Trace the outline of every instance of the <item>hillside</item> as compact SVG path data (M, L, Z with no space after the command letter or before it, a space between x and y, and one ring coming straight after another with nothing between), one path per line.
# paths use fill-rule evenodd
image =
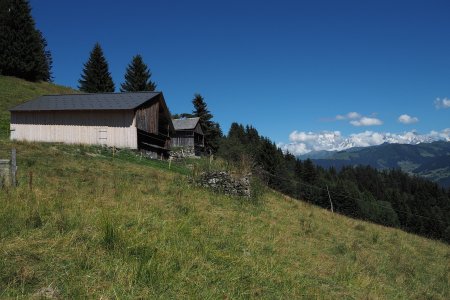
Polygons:
M344 151L324 153L320 152L317 156L312 157L315 164L327 168L332 166L338 169L344 166L367 165L381 170L386 169L394 169L399 168L405 172L426 178L436 182L445 187L450 187L450 142L440 141L429 143L423 143L415 145L403 144L384 144L377 146L362 148L349 149Z
M13 146L17 149L19 186L15 189L2 189L0 195L0 298L39 298L45 296L56 299L85 298L358 298L379 298L446 299L450 298L449 277L450 248L446 244L393 229L345 217L266 189L258 199L244 199L220 195L192 186L189 179L194 162L171 164L170 170L167 162L142 159L132 151L120 151L114 155L106 148L56 144L12 143L3 136L0 140L0 155L5 159ZM5 109L41 94L73 92L72 90L45 83L31 83L8 77L0 77L1 117L5 125L10 116Z
M444 244L400 231L344 217L267 190L257 205L244 199L222 196L191 186L186 175L188 169L182 165L169 172L165 162L143 160L124 150L114 157L105 149L92 147L2 142L1 148L17 147L19 171L19 187L15 190L5 190L0 195L0 297L29 297L43 291L64 298L271 298L371 298L448 299L450 248ZM31 191L29 187L30 171L33 175Z
M8 109L16 105L32 99L39 96L49 94L63 94L72 93L77 92L70 88L61 86L46 82L33 83L18 78L0 75L0 137L4 137L9 136L9 129L10 115Z

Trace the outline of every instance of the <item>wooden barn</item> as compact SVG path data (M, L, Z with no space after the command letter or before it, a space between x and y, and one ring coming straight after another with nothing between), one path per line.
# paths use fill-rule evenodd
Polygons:
M171 143L172 148L181 147L188 151L192 154L198 156L204 152L205 148L205 140L203 131L198 117L194 118L172 119L175 130L175 134L176 135L172 136Z
M50 142L60 142L74 144L107 145L111 147L148 150L154 153L167 155L170 145L170 136L174 134L175 130L172 123L171 116L161 92L131 92L127 93L110 93L51 95L42 96L10 109L11 115L11 123L10 127L12 140Z

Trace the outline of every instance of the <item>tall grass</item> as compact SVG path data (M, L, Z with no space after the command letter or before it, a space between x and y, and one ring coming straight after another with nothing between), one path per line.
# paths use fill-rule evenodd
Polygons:
M0 298L32 298L48 286L64 299L93 298L171 298L270 298L292 298L423 299L450 299L448 262L450 258L450 249L447 245L392 229L343 217L267 190L262 186L252 201L216 194L191 185L184 174L191 174L191 162L178 164L179 169L168 169L167 162L147 161L131 152L121 151L114 156L105 148L51 144L16 143L18 158L18 188L0 190ZM33 170L34 182L32 191L27 186L28 172ZM13 146L8 142L3 142L6 147Z

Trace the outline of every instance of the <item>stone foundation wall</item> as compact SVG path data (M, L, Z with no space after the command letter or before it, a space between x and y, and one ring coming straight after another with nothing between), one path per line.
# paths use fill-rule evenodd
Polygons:
M186 146L184 147L178 147L170 151L170 156L174 159L179 159L189 157L194 157L196 156L195 147L193 146Z
M250 175L243 176L239 178L235 178L228 173L223 171L212 171L210 172L205 172L199 175L199 176L196 180L197 185L209 188L217 192L223 193L227 195L239 196L250 197L251 193Z

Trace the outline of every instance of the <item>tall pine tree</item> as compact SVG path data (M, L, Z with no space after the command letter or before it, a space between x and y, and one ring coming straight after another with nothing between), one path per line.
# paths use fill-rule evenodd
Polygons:
M131 62L128 66L126 70L125 77L125 82L121 86L121 92L147 91L154 91L156 88L156 84L150 80L151 74L150 70L149 70L147 65L143 61L142 56L138 54L132 58Z
M51 81L51 65L52 61L50 52L46 49L47 43L41 32L35 28L35 23L31 15L31 9L27 0L2 0L0 3L0 74L17 77L32 81Z
M202 97L199 93L195 94L193 99L192 101L194 108L193 113L195 116L200 118L200 122L202 126L206 127L213 117L213 116L208 109L207 106L206 102L204 100L203 95Z
M79 82L79 89L84 92L91 93L110 92L114 92L115 88L111 75L109 71L108 64L104 56L103 51L99 43L96 43L92 51L91 51L89 59L84 65L83 73Z
M207 149L213 152L217 151L219 146L220 140L222 136L222 132L219 124L212 121L213 116L208 109L203 97L199 94L195 94L192 102L194 106L193 115L200 118L200 123L204 131Z

